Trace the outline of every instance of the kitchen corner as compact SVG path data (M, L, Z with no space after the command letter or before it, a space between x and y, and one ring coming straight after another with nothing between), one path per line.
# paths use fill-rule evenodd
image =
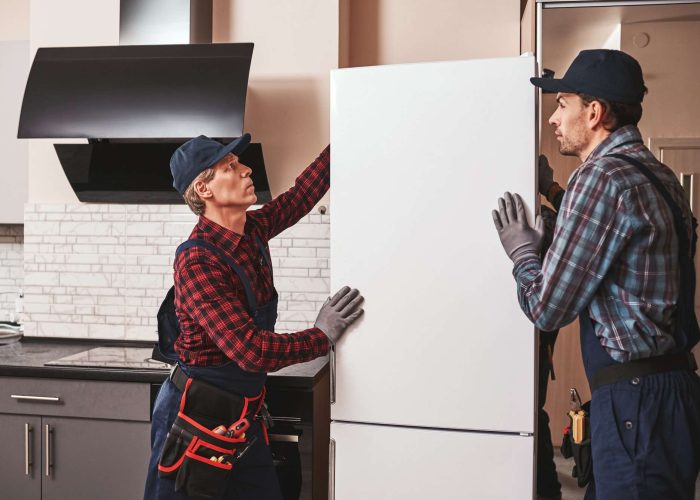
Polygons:
M0 462L0 482L4 485L3 495L17 500L37 498L40 490L45 498L93 498L110 499L139 498L142 494L150 448L150 424L152 405L158 389L169 373L170 366L150 359L153 342L62 338L25 337L20 341L0 347L0 438L6 446L6 452ZM327 487L327 469L329 425L329 371L327 357L271 373L267 381L268 403L274 424L270 432L271 447L280 480L300 490L301 498L321 498Z

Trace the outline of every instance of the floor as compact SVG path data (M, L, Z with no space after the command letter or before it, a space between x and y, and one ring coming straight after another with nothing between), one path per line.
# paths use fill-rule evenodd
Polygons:
M567 459L563 458L560 453L558 448L555 448L554 458L557 470L559 480L562 485L562 500L582 500L585 492L585 488L579 488L575 478L571 477L571 471L574 465L573 458ZM695 500L700 500L700 478L696 484Z

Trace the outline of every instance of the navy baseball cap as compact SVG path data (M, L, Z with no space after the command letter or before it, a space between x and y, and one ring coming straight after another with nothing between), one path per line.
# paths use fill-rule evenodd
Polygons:
M200 173L214 165L228 154L232 153L238 156L246 149L250 142L251 138L250 134L245 134L226 145L202 135L187 141L174 152L170 160L170 167L173 178L173 186L180 194L184 193L192 182Z
M559 79L549 78L530 78L531 82L546 93L564 92L569 93L581 93L615 102L631 104L637 104L642 102L646 90L640 65L633 57L621 51L604 49L582 50L571 64L563 78Z

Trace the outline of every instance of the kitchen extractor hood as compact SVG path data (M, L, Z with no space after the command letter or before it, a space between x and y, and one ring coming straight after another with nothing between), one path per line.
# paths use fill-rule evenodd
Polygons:
M18 138L86 138L87 144L55 144L56 150L64 170L79 200L87 202L144 203L181 203L182 199L172 186L169 168L169 157L182 142L201 134L227 142L242 134L248 79L253 48L253 43L232 43L228 44L206 44L41 48L37 51L29 76L22 106ZM254 179L259 203L268 201L270 197L260 144L253 144L241 159L255 169Z

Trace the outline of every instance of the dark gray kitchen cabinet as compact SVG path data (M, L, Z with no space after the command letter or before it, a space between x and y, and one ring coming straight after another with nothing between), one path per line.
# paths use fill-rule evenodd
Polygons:
M143 490L150 450L150 384L30 378L0 377L0 437L6 450L0 462L0 485L2 498L42 500L62 500L70 498L85 498L105 500L125 500L142 498Z
M41 421L40 417L28 415L0 415L0 442L4 451L0 454L0 497L17 500L36 500L41 496L40 444L40 429Z
M42 500L63 500L71 498L110 500L137 499L142 497L150 448L150 423L51 417L42 419ZM45 467L47 457L49 468Z

